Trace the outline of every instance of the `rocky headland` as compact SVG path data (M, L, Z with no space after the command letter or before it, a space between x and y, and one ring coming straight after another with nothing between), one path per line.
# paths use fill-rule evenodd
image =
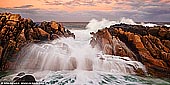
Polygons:
M141 25L135 25L119 24L115 24L117 25L113 25L108 28L105 28L101 30L99 30L96 33L92 32L91 35L93 35L93 36L90 43L91 43L92 47L96 47L103 51L105 54L121 56L125 56L129 57L133 60L136 60L144 64L147 70L148 74L157 77L166 77L170 78L170 28L168 27L163 26L151 27L145 27ZM141 69L136 69L137 73L140 75L144 74L139 70Z
M161 26L151 27L145 27L141 25L116 24L109 27L110 28L105 28L95 33L91 31L92 38L90 42L91 46L99 49L105 53L106 54L120 56L125 57L129 57L133 60L139 61L140 62L145 65L145 66L147 70L148 74L157 77L163 77L170 78L170 27ZM37 43L43 41L48 41L56 39L62 37L71 37L75 38L75 35L69 31L70 30L64 28L61 23L59 23L55 21L48 22L44 21L39 24L35 23L32 19L28 18L22 18L20 14L4 13L0 13L0 71L4 71L8 69L15 63L15 60L17 56L17 54L21 49L24 46L30 43ZM138 75L144 75L144 71L143 73L141 69L137 69L135 70Z
M15 61L17 53L21 50L21 48L27 44L32 43L36 43L42 41L46 41L53 40L60 37L71 37L75 38L75 35L68 30L63 27L62 24L55 21L48 22L44 21L39 24L35 23L32 19L28 18L22 18L20 14L4 13L0 13L0 70L3 71L8 69Z

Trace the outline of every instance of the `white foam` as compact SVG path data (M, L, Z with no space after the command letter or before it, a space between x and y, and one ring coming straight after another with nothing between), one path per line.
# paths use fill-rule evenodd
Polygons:
M137 23L135 23L133 19L131 19L123 17L120 21L119 23L121 23L133 25L137 25Z
M124 17L119 20L117 21L111 21L104 18L100 21L95 19L90 20L87 26L85 27L88 28L89 32L90 31L96 32L98 29L102 29L106 27L110 27L111 25L120 24L121 23L133 25L137 25L132 19L126 18Z
M163 26L170 27L170 25L166 24Z
M23 57L24 59L19 62L18 69L23 70L31 69L34 70L42 70L40 71L47 70L57 71L68 70L73 70L77 69L82 70L91 70L113 72L132 73L136 69L134 69L127 64L133 60L127 59L129 61L126 61L126 59L119 57L121 56L116 56L112 57L111 55L108 56L104 54L102 54L105 59L103 62L100 58L101 57L97 57L100 52L97 48L92 48L89 42L91 38L90 37L90 31L95 31L93 30L101 29L105 27L109 27L110 25L119 23L136 24L132 19L129 19L123 18L119 21L111 21L104 19L100 21L94 19L90 21L88 25L86 27L89 29L85 30L70 30L76 35L76 39L70 38L62 38L47 42L39 44L31 44L21 51L19 56ZM115 39L113 39L114 45L120 44L123 46L123 44ZM135 68L136 63L133 63L132 66L134 65ZM115 50L115 45L114 48L111 49ZM130 71L126 71L129 70L130 68Z
M111 21L104 19L101 21L95 20L95 19L91 21L90 22L87 26L88 30L73 30L71 31L75 33L77 39L69 38L63 38L57 39L52 41L39 44L31 44L23 49L22 50L18 56L23 57L23 59L18 61L18 66L17 70L24 70L29 72L30 70L35 75L36 79L47 82L48 82L48 84L54 83L52 84L64 84L68 85L73 84L86 84L90 85L91 84L95 85L104 84L103 82L106 82L108 84L136 84L140 85L142 83L138 81L136 82L128 81L127 78L133 79L137 80L137 78L132 76L126 76L129 74L135 74L134 71L135 70L139 68L146 72L145 68L142 63L141 63L137 61L133 61L128 57L123 57L111 55L106 55L102 52L95 48L92 48L89 44L90 37L89 32L92 31L96 31L105 27L109 27L111 25L118 23L123 23L136 24L133 20L123 18L125 19L123 19L119 21ZM113 39L114 44L119 44L123 46L125 45L119 41L117 41Z
M20 56L24 57L24 58L21 63L18 64L18 69L23 70L39 71L49 70L54 71L73 70L77 69L81 70L92 71L114 72L115 73L119 72L120 73L134 74L134 70L138 69L139 68L143 69L145 72L144 66L142 66L142 64L134 62L129 58L124 59L119 56L115 56L102 54L98 54L100 51L98 49L90 47L89 40L85 38L87 38L86 33L82 34L80 29L79 32L78 31L74 33L79 33L80 33L78 38L77 39L69 38L62 38L54 40L50 42L39 44L32 44L21 51ZM101 57L104 59L103 61L101 58ZM80 38L84 38L84 40L82 39ZM131 66L129 65L130 63L131 65ZM138 67L135 66L137 65ZM135 67L136 69L133 68Z
M150 27L159 26L156 24L151 23L147 23L141 22L140 24L134 23L136 22L132 19L123 17L124 18L120 18L122 19L116 21L115 19L115 21L111 21L104 18L100 21L101 20L94 19L90 20L87 26L86 27L89 31L94 32L98 31L96 30L102 29L106 27L110 27L112 25L119 24L124 23L122 24L136 25L142 25L146 27ZM163 26L170 27L170 25L166 24Z
M150 27L159 26L157 24L149 23L145 24L141 24L146 27Z
M104 19L103 19L100 21L95 19L91 19L93 20L89 21L88 25L85 27L88 28L89 32L90 31L96 32L98 29L102 29L106 27L110 27L110 25L113 25L117 22L115 21L111 21Z

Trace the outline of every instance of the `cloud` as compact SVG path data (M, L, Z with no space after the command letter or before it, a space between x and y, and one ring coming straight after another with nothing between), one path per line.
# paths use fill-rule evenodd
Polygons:
M145 20L150 21L168 21L169 22L170 21L170 17L167 16L170 16L170 9L169 11L170 7L168 5L167 7L164 3L164 7L163 5L161 6L148 6L139 8L138 10L144 12L148 14L145 14Z
M149 7L145 7L140 9L139 10L147 12L151 14L170 14L170 9L169 11L170 7L156 6L147 6Z
M35 21L41 21L45 20L49 21L54 20L62 22L63 21L75 21L79 22L78 21L84 22L82 21L88 21L92 19L93 18L100 20L103 18L105 18L111 20L118 20L123 17L134 19L134 21L153 21L158 22L165 21L169 22L170 20L170 2L169 4L168 0L66 0L68 1L60 0L40 0L47 5L44 5L52 8L54 9L48 10L50 9L46 9L36 8L32 6L38 6L36 5L26 5L10 8L0 8L0 12L7 12L18 13L27 18L28 17L32 18ZM76 11L67 11L73 9L77 9L81 7L82 6L84 6L85 9L83 9L83 8ZM104 8L105 7L110 7L113 9L111 10L101 10L102 8L100 6ZM96 9L95 7L96 7L100 8L100 9ZM64 9L68 7L68 9L66 10ZM60 7L64 8L62 9L62 11ZM115 3L114 4L114 5L111 4ZM88 6L88 11L87 9Z
M32 5L22 5L24 6L14 7L15 8L30 8L34 6Z
M80 5L85 6L96 6L98 4L104 4L102 3L107 4L111 4L112 2L112 0L76 0L66 1L62 1L56 0L52 1L44 0L45 4L48 5L57 5L70 6L82 6Z
M21 14L22 17L27 18L32 18L34 20L40 20L38 19L42 17L39 17L40 13L38 12L42 10L38 9L25 9L11 8L0 8L0 13L7 12L19 14Z
M109 20L118 20L123 17L130 18L134 20L135 21L158 21L156 22L165 21L169 21L170 19L170 14L168 10L163 10L163 8L159 11L153 10L153 8L151 8L147 9L147 8L140 11L136 10L129 11L121 10L103 11L97 11L99 10L93 11L78 11L74 12L60 11L52 11L37 9L24 9L6 8L0 8L0 12L7 12L18 13L22 15L22 17L34 19L32 20L37 21L49 21L54 20L60 22L73 22L71 21L80 22L89 21L93 18L100 20L103 18L105 18ZM161 11L163 13L158 13Z
M116 13L120 14L119 16L123 14L124 15L124 16L128 15L128 18L133 18L138 20L139 21L170 21L170 17L167 16L170 16L170 1L168 0L116 0L116 6L113 7L113 10L117 10L119 9L120 11ZM124 14L122 13L126 13Z

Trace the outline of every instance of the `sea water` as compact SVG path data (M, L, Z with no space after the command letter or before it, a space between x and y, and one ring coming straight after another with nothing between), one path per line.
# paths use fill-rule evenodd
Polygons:
M166 85L170 84L170 82L158 78L146 77L141 77L136 75L135 70L138 69L142 69L142 71L146 74L143 76L148 76L144 65L141 63L137 61L133 61L128 57L123 57L111 55L107 55L105 54L101 51L96 48L92 48L89 43L90 43L91 35L90 37L90 32L96 31L105 27L109 27L111 25L122 22L130 24L137 24L130 19L127 19L127 21L124 17L123 19L118 22L119 21L110 21L106 20L98 21L93 19L90 23L65 23L67 28L71 27L73 29L69 29L75 34L76 38L75 39L71 38L62 38L51 41L44 42L38 43L31 43L23 48L22 47L22 51L18 54L18 58L15 72L25 72L25 73L34 75L37 81L39 81L43 82L48 85L54 84L55 85L139 85L156 84L154 85L161 84ZM9 81L13 79L17 73L16 74L10 75L3 78L1 80Z

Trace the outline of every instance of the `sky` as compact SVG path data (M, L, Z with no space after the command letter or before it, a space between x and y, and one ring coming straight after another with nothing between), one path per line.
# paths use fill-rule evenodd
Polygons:
M170 0L3 0L5 1L0 1L0 12L9 12L21 14L23 18L30 18L37 22L40 21L45 21L43 20L49 21L54 20L60 22L86 22L92 20L90 19L95 19L100 20L104 18L110 20L118 20L122 18L123 17L132 19L137 22L151 21L152 22L170 22Z

